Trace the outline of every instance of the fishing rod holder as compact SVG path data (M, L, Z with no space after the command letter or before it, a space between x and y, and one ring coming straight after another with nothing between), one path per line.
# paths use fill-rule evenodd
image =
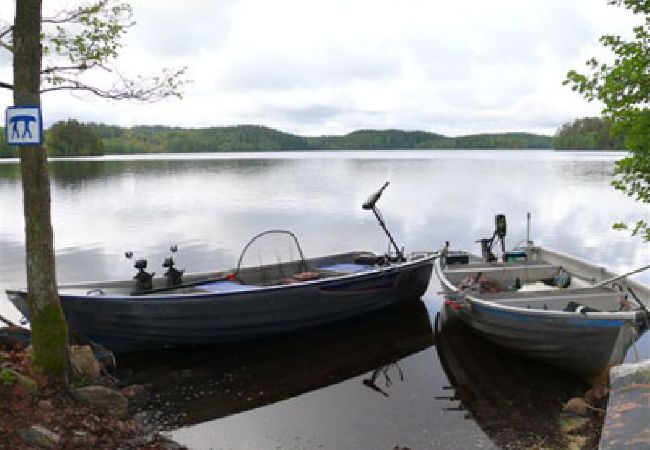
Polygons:
M170 247L171 255L165 258L161 267L169 269L164 273L167 283L166 283L168 287L177 286L182 284L182 276L185 269L179 270L174 267L175 263L173 258L173 254L177 252L178 248L176 245Z
M146 259L139 259L135 261L134 268L138 269L138 273L133 277L136 281L136 291L150 290L153 286L153 279L155 272L150 273L145 271L148 264Z
M148 265L147 259L136 259L134 263L134 268L138 270L136 274L133 278L136 282L135 291L143 291L152 289L153 285L153 279L155 272L150 273L145 270ZM126 251L125 254L126 259L133 259L133 251Z

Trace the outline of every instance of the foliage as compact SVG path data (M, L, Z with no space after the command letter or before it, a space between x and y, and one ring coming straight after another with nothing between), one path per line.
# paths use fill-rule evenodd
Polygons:
M630 152L629 156L617 162L616 176L612 183L615 188L643 203L650 203L650 12L650 0L608 0L609 4L623 7L634 14L642 17L643 23L633 28L633 36L628 39L615 35L603 35L600 39L601 44L612 52L614 56L613 62L602 62L594 58L587 61L589 73L585 75L573 70L569 71L564 84L572 84L572 89L583 95L588 101L599 100L604 104L603 115L613 123L613 133L621 133L625 135L625 146ZM641 234L646 241L650 241L650 230L646 220L642 219L633 224L632 234ZM615 228L628 228L629 224L619 223Z
M11 371L7 369L3 368L1 369L0 370L0 384L4 385L5 386L12 386L16 380L16 375Z
M624 148L624 136L620 134L614 135L611 131L612 124L611 121L596 117L587 117L574 120L572 123L566 123L557 131L553 141L553 147L556 149L571 150L569 149L586 150L620 150Z
M499 133L497 134L481 134L457 137L453 138L454 148L485 148L508 149L519 149L523 148L532 149L551 148L552 144L552 139L548 136L526 133Z
M42 27L41 37L42 47L41 93L60 90L89 92L97 96L118 100L129 99L144 101L153 101L172 96L181 97L180 90L187 81L183 79L186 68L177 69L167 68L162 69L162 73L157 76L129 78L121 74L115 65L115 61L122 46L122 39L135 23L132 18L132 10L129 4L114 0L96 0L71 9L60 11L52 17L43 17L41 21ZM14 51L13 26L0 27L0 48L10 52ZM110 76L111 81L105 86L98 85L95 77L92 83L86 80L90 69L99 69ZM0 87L13 88L10 83L0 81Z
M0 158L15 157L17 156L17 152L15 147L12 147L6 144L5 139L5 133L4 128L0 127Z
M46 147L50 156L86 156L99 155L103 154L103 143L96 130L93 126L81 123L73 119L68 119L70 120L57 122L51 127L46 135Z

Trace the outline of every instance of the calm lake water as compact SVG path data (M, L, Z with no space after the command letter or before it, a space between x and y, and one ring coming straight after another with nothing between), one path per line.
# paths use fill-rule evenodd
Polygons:
M610 228L613 221L647 217L648 209L615 191L609 184L618 153L531 151L456 151L288 152L111 157L51 162L52 207L59 282L132 276L132 262L124 259L124 250L147 259L157 273L170 245L178 244L177 266L193 272L234 265L245 242L264 229L289 229L296 233L307 256L353 250L386 251L387 241L372 214L361 209L361 202L386 181L392 182L379 203L390 231L407 251L440 249L447 239L453 248L479 250L474 240L492 235L495 213L508 215L508 244L513 245L526 238L526 212L533 213L531 239L540 244L562 250L623 272L649 263L649 245ZM143 409L176 440L196 449L307 449L480 448L557 441L561 403L585 388L577 379L549 367L512 356L470 335L459 324L435 323L441 302L438 281L434 277L422 303L386 311L358 321L258 343L118 359L123 378L148 383L156 396ZM0 161L0 288L24 284L23 218L19 168L16 162ZM0 301L0 314L16 321L21 317L3 297ZM639 357L650 358L650 346L646 334L636 348ZM634 277L650 284L650 272Z

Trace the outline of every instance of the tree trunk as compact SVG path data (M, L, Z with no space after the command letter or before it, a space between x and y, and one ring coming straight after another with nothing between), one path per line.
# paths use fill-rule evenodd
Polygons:
M26 269L34 361L56 383L63 383L68 365L68 334L67 327L57 293L52 227L50 213L50 188L46 154L42 146L21 146L20 153L26 237ZM13 38L14 46L14 105L19 106L40 106L40 73L42 56L40 40L42 0L18 0L16 4L16 13Z

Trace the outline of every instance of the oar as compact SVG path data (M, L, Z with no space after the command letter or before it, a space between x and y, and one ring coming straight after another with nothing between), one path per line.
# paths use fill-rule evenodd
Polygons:
M132 296L148 295L147 294L163 292L170 291L182 288L190 287L194 287L203 284L221 281L233 280L232 276L235 274L230 274L225 276L220 277L216 277L206 278L176 285L140 291L133 291L129 294Z
M629 276L646 270L650 268L650 264L642 267L633 270L621 275L618 275L602 281L594 285L593 287L600 287L607 284L620 279L625 278Z

